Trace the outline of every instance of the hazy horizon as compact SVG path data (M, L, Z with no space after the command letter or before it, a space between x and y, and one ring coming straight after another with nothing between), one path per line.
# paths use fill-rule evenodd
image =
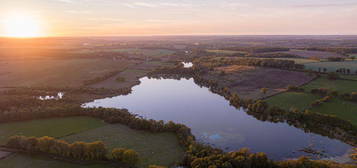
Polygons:
M194 1L182 0L177 1L169 0L140 0L136 1L124 0L120 1L110 0L103 1L95 0L22 0L17 1L3 0L0 10L0 36L12 37L67 36L133 36L168 35L357 35L357 25L354 21L357 17L357 3L353 0L325 0L304 0L300 1L292 0L259 0L248 1L244 0L198 0ZM25 30L13 30L15 29L27 29Z

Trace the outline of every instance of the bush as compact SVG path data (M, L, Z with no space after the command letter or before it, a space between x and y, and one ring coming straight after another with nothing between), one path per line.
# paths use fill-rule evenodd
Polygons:
M289 85L287 89L287 91L296 92L304 92L304 89L302 88L300 88L296 86Z
M133 150L130 149L116 148L112 150L112 154L113 160L115 160L121 162L125 164L131 165L135 165L138 161L138 153Z
M34 137L16 136L12 136L14 137L10 137L6 145L7 147L21 150L33 153L46 153L58 156L71 158L78 160L106 160L106 149L104 144L100 141L90 143L80 142L75 142L71 144L65 141L56 139L51 137L46 137L48 136L38 138Z

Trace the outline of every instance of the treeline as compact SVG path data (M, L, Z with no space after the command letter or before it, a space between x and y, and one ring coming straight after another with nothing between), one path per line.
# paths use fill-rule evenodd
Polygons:
M243 51L251 53L256 53L273 52L286 51L290 51L290 49L289 48L277 47L230 47L226 48L222 48L222 50L226 50L239 51Z
M316 51L323 51L334 52L342 54L357 53L357 48L341 48L343 47L339 48L327 48L323 47L325 48L319 47L312 47L308 48L305 48L305 50Z
M83 99L80 95L87 94L93 97L105 97L119 95L126 95L132 92L131 88L112 89L96 88L84 88L86 87L78 88L60 88L42 87L40 88L18 88L6 90L0 92L0 113L5 111L9 112L16 111L30 111L42 108L44 106L46 107L50 105L53 106L60 106L64 105L65 106L69 104L75 104L82 103ZM56 95L59 93L57 92L62 92L66 95L62 99L54 100L48 100L44 101L39 99L39 96ZM87 99L90 96L86 96Z
M330 138L339 139L344 142L353 145L357 145L357 137L356 139L357 132L357 128L349 122L338 118L334 116L310 112L309 110L301 111L294 109L288 110L284 110L278 107L271 107L264 101L259 100L254 103L248 106L248 114L252 115L256 118L263 121L280 122L285 122L298 128L302 128L306 131L311 132L330 137Z
M260 67L265 67L283 69L288 69L293 70L297 69L300 70L304 69L304 65L297 64L296 65L294 61L289 60L269 59L249 58L229 58L223 57L218 59L212 58L199 58L194 60L194 63L196 67L204 67L212 69L212 68L221 66L234 65L257 66Z
M200 168L219 167L247 168L276 167L283 167L285 168L281 162L275 162L268 159L266 155L262 153L252 153L246 150L237 151L237 152L226 153L218 149L205 145L203 145L195 141L195 137L191 134L191 130L187 127L183 125L170 122L157 121L144 119L130 113L125 109L92 108L82 108L79 106L61 106L59 107L50 107L29 113L19 113L15 114L3 113L0 116L1 122L19 121L43 118L58 117L83 116L88 116L98 118L110 123L118 123L126 125L133 129L142 130L153 132L172 132L176 134L180 143L185 147L186 151L185 158L183 162L183 166ZM313 119L300 113L294 113L296 118L300 119L304 124L305 120L324 123L324 119L321 119L320 116ZM226 92L226 96L231 95L231 99L232 104L240 104L242 100L237 95L231 94L225 89L219 89L223 92ZM267 115L266 111L267 106L254 108L255 114L260 114L258 118ZM290 113L287 112L274 114L272 118L279 118ZM115 156L120 156L123 151L117 151ZM338 126L339 123L333 120L329 120ZM284 161L290 163L294 165L296 161ZM309 161L305 164L312 162L315 164L315 161ZM329 165L326 163L321 163L321 165ZM253 105L257 106L256 101ZM252 105L248 106L252 109ZM298 163L303 165L306 163ZM291 119L291 116L286 117ZM283 118L285 120L291 121L290 120Z
M90 143L80 142L69 143L63 140L58 140L52 137L46 137L48 136L38 138L36 137L14 136L10 137L6 145L6 147L17 149L32 153L43 153L52 154L58 156L70 158L77 160L106 160L107 149L105 147L104 143L99 141Z
M69 143L63 140L59 140L52 137L32 137L18 136L10 137L6 144L6 147L19 150L25 152L32 154L48 154L73 160L94 161L106 161L110 160L119 162L123 164L130 165L135 165L138 161L138 154L134 150L121 148L117 148L113 149L111 153L111 157L108 157L107 149L102 141L93 142L89 143L83 142L79 142Z
M327 57L328 61L335 62L341 62L345 61L345 58L339 57L328 57L328 59Z
M252 57L267 58L301 58L303 57L294 54L284 53L258 53L258 54L256 53L254 54L248 54L247 57Z
M305 167L312 166L331 168L337 165L326 161L313 161L306 159L298 161L293 160L281 161L272 161L263 153L252 153L245 149L239 151L226 153L219 149L214 148L210 146L201 144L196 141L189 128L184 125L171 122L167 122L144 119L130 113L125 109L93 108L83 108L78 105L70 104L62 104L59 106L42 106L40 108L29 111L25 109L17 111L7 112L0 111L0 122L20 121L45 118L83 116L87 116L102 119L106 122L111 123L118 123L126 125L133 129L155 132L172 132L176 134L180 143L185 149L185 156L181 166L196 168L255 168L268 167L276 168ZM246 100L242 99L236 94L231 93L229 89L220 87L216 81L208 80L194 76L195 82L210 88L213 92L223 95L234 107L247 107L249 114L263 121L267 120L273 122L285 122L308 131L330 136L340 139L351 144L357 144L355 135L357 131L349 122L332 117L308 112L286 111L277 108L269 107L265 102L261 101ZM124 152L120 150L116 152L115 156L120 156ZM336 167L347 167L344 165L339 165Z

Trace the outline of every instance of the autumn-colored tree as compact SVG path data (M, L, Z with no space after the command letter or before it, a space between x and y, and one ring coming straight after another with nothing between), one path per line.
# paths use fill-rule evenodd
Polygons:
M268 88L261 88L261 92L264 94L266 94L268 90Z
M120 148L116 148L112 150L112 155L113 159L126 164L131 165L135 165L138 161L138 153L133 150L129 149Z
M354 148L354 153L351 154L351 158L353 159L356 164L357 164L357 148Z

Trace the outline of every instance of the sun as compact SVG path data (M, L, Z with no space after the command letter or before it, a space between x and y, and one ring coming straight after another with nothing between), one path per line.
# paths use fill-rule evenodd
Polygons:
M34 17L29 15L22 14L16 13L18 14L13 14L6 17L5 18L3 23L4 29L4 35L8 37L27 38L34 37L38 37L42 35L40 23L37 18Z

